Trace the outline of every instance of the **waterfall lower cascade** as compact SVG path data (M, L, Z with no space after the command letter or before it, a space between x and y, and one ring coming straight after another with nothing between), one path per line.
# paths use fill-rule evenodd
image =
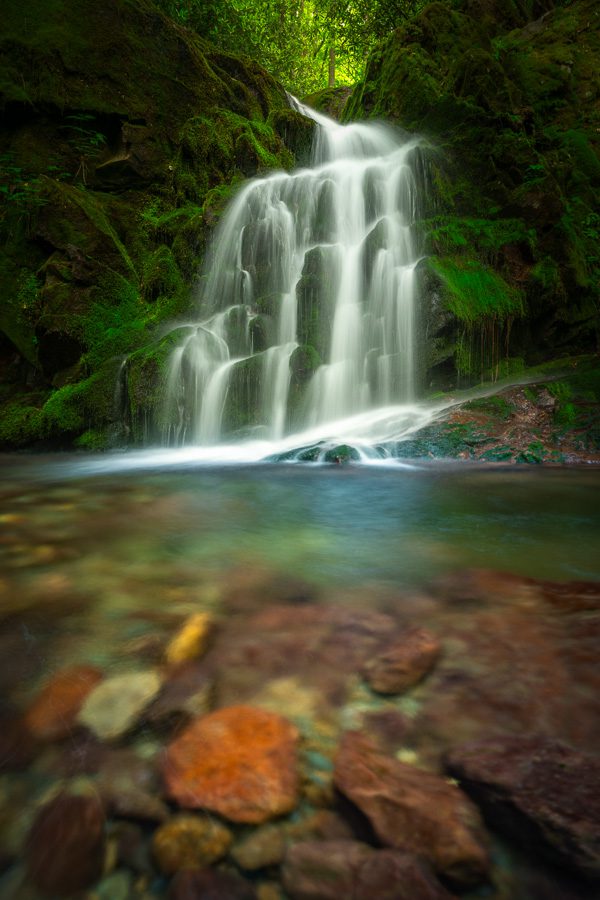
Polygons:
M415 392L416 266L420 256L415 224L418 206L416 169L419 161L418 139L401 142L396 133L382 124L341 125L294 101L297 110L316 121L311 167L288 173L280 172L246 183L225 214L214 240L208 268L200 281L199 320L183 327L183 338L171 357L167 388L168 443L212 445L238 437L277 441L290 435L321 437L336 433L333 423L366 422L367 430L394 406L411 403Z

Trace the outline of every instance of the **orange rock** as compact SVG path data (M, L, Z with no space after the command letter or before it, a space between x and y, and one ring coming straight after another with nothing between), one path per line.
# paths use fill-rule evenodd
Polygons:
M65 738L72 730L75 720L84 701L93 688L102 680L103 674L99 669L88 665L76 665L60 671L48 682L38 695L25 716L26 726L37 739L50 741Z
M169 795L183 807L209 809L233 821L256 824L291 811L297 805L299 785L297 753L298 731L287 719L262 709L239 705L225 708L193 721L167 749L164 762L164 775Z

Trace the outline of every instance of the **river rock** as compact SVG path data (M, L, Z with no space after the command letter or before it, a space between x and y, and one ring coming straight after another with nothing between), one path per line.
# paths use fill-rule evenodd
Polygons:
M224 872L207 869L187 869L177 873L171 883L168 894L168 900L256 900L256 892L251 884L237 876Z
M232 706L217 711L193 721L166 749L163 768L168 795L182 806L190 808L202 807L213 811L233 821L257 824L291 811L297 805L299 785L297 751L298 732L290 722L280 716L262 709L245 706Z
M344 735L335 761L334 780L335 786L366 815L379 839L386 846L416 854L430 861L436 871L456 884L469 885L484 880L490 866L478 810L456 786L439 776L400 762L381 753L368 737L358 732L349 732Z
M365 677L372 689L379 693L390 694L401 693L421 681L431 670L437 661L441 648L438 638L430 632L421 628L413 628L400 635L380 652L366 663L364 670Z
M288 849L282 869L282 880L286 891L293 900L388 900L450 900L450 896L424 864L413 855L396 850L378 850L360 842L349 840L332 841L308 841L295 844Z
M27 837L25 855L29 878L39 889L52 895L67 896L76 891L82 890L97 880L101 874L104 860L105 844L104 830L105 814L102 806L95 794L77 795L63 791L41 808L35 819Z
M165 660L169 666L177 666L199 657L206 651L209 639L214 627L213 617L208 612L200 612L189 617L180 630L172 639L168 645L165 654Z
M600 879L600 761L598 757L581 753L559 742L537 737L516 738L508 737L472 743L454 750L447 758L448 769L482 808L490 823L519 843L535 848L552 861L559 861L587 878Z
M170 875L183 869L209 865L225 856L232 842L232 834L227 828L208 816L202 817L189 814L183 814L171 818L154 833L152 844L153 855L161 872Z
M116 739L133 727L146 707L159 691L161 684L161 679L157 672L150 670L138 672L131 672L109 678L102 682L89 694L84 702L77 720L87 727L102 740Z
M397 627L395 619L386 614L371 610L346 608L342 605L291 605L277 604L230 622L216 638L204 661L209 670L217 672L217 702L222 706L242 701L252 703L268 683L292 679L302 686L305 692L317 691L324 713L343 705L355 676L383 643L387 643Z
M113 815L131 819L152 822L164 822L169 816L169 811L166 805L158 796L160 784L158 774L152 761L140 758L133 750L128 749L109 750L98 771L97 786L105 804Z
M78 714L86 698L103 678L103 673L97 667L86 665L76 665L60 671L54 675L35 698L26 715L25 720L28 728L37 739L47 741L60 740L68 736L72 731Z
M33 737L22 717L16 710L9 708L0 710L0 773L7 771L18 771L26 768L35 756L39 748L39 744Z
M163 732L209 712L213 704L214 692L214 679L195 663L188 663L171 671L163 684L159 693L144 713L144 721L157 728Z
M235 843L230 854L239 867L248 871L253 871L270 866L280 864L284 856L287 842L285 833L279 826L268 824L253 830L250 834Z

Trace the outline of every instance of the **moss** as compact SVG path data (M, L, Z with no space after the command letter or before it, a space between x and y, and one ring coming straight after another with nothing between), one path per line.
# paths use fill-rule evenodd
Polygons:
M450 310L461 321L472 324L485 318L503 320L510 316L523 315L523 298L513 289L494 271L475 260L432 257L427 263L439 277L446 288L446 301Z
M5 404L0 408L0 445L3 449L15 447L17 448L27 446L39 442L45 435L45 421L41 408L29 404L27 395L17 402Z

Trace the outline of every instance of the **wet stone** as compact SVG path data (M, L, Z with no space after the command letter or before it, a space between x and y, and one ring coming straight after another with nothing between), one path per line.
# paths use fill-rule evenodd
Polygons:
M167 806L157 795L159 791L159 778L152 761L142 759L131 749L121 749L108 753L99 769L97 781L97 787L107 807L113 815L144 821L164 822L168 818L169 812Z
M144 712L144 721L163 732L171 728L208 713L213 705L214 695L214 680L208 673L194 663L186 663L171 671L162 686L160 692Z
M448 755L447 768L460 781L462 787L481 806L490 824L518 843L534 848L549 860L567 866L586 878L600 882L600 761L597 756L581 753L561 743L541 737L516 738L508 737L474 742L456 749Z
M298 802L298 772L297 749L298 733L292 724L282 717L261 709L244 706L235 706L219 710L192 722L166 749L163 765L163 772L169 796L183 807L209 809L235 822L258 824L291 811Z
M115 676L100 683L87 697L78 716L78 721L88 728L102 740L116 739L129 730L135 725L143 711L158 693L161 685L161 679L157 672L149 670L141 672L133 672Z
M441 644L437 637L427 630L420 628L413 628L398 636L366 663L364 670L365 678L374 691L385 694L398 694L417 684L432 670L440 654Z
M226 855L232 840L231 831L211 817L183 814L171 818L155 832L152 841L152 852L160 871L169 875L184 869L210 865Z
M168 890L168 900L256 900L256 893L252 885L238 876L223 872L207 869L189 869L178 872L174 877Z
M265 825L254 830L248 835L237 842L233 847L230 855L239 867L248 871L253 871L273 865L277 865L282 861L287 843L284 831L279 827L272 825Z
M39 749L38 744L31 734L24 721L17 712L10 709L4 709L0 714L0 772L9 771L20 771L27 767L31 762Z
M220 706L236 702L252 702L269 682L293 679L307 692L316 690L324 713L343 704L347 696L351 681L384 642L388 642L398 625L391 616L371 610L352 609L339 605L289 605L277 604L231 622L217 636L205 659L207 668L218 673L217 700Z
M25 857L29 878L38 889L53 895L67 895L85 888L97 880L102 872L105 846L104 827L105 816L103 808L95 794L75 795L63 791L41 809L34 821L26 841Z
M53 676L40 692L28 710L25 719L28 728L37 739L47 741L59 740L68 736L74 727L76 718L86 698L103 677L102 671L95 667L86 665L78 665L60 671Z
M384 755L369 738L357 731L344 734L335 762L334 781L336 786L369 820L382 845L412 853L427 859L438 873L457 885L475 884L485 880L490 866L482 825L477 809L457 787L438 775L421 770Z
M282 878L285 889L293 900L392 900L450 900L450 895L437 880L426 866L413 855L395 850L379 850L356 841L339 840L335 841L310 841L294 844L288 849L282 869Z
M165 654L165 660L168 665L175 666L188 662L203 655L207 648L209 640L214 628L214 621L212 616L205 612L200 612L189 617L185 622L180 630L172 639L168 645Z

